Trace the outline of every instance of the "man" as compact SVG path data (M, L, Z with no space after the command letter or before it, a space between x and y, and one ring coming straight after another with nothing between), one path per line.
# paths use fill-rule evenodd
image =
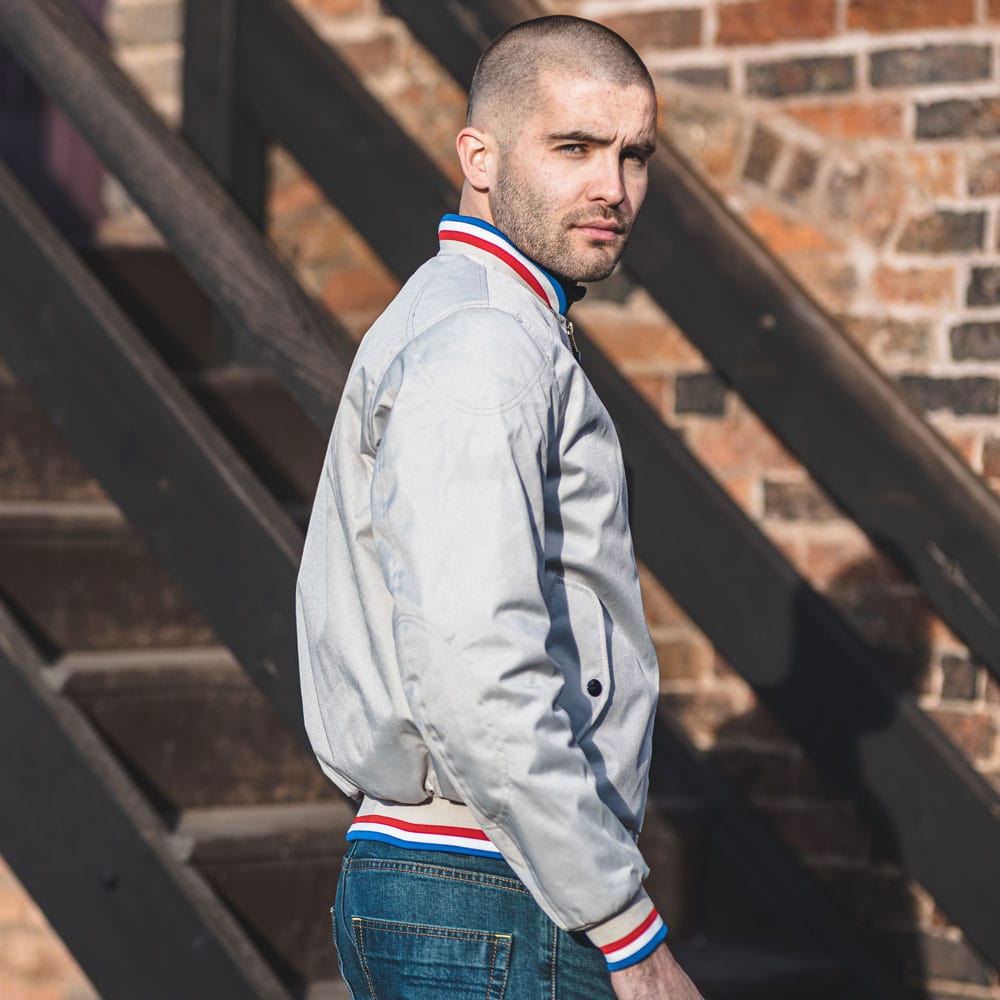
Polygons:
M441 253L420 268L364 338L344 390L309 528L298 587L299 647L306 724L319 761L331 780L361 804L337 892L334 920L340 965L355 997L448 998L698 998L663 942L667 930L640 884L648 871L636 846L645 802L658 669L643 615L628 524L622 460L611 421L579 366L567 306L581 294L576 282L604 279L619 260L646 189L647 162L655 145L656 105L650 74L627 43L600 25L572 17L546 17L519 25L499 38L479 62L457 148L465 178L459 214L441 221Z

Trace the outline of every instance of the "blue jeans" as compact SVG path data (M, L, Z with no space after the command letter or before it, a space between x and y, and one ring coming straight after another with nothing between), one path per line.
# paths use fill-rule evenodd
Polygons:
M603 955L582 936L558 929L540 908L504 860L433 851L413 850L371 840L353 842L343 862L333 913L334 933L342 974L356 1000L615 1000Z

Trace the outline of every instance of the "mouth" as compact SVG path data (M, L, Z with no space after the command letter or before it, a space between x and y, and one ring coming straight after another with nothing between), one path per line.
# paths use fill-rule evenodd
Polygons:
M599 219L576 224L575 228L589 239L598 241L609 242L613 241L625 233L625 227L610 220Z

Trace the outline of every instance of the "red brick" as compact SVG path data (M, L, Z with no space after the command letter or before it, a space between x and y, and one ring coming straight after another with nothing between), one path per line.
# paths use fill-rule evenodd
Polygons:
M725 4L718 9L719 24L716 42L726 45L753 44L767 43L785 39L826 37L833 34L835 29L835 0L752 0L752 2Z
M702 15L698 9L668 9L660 11L636 13L602 18L602 24L619 33L637 49L672 49L701 45Z
M639 579L644 609L648 625L654 629L658 626L686 626L694 630L690 621L671 596L647 568L639 563Z
M367 39L340 43L336 46L339 52L358 76L378 75L384 73L398 63L395 38L389 35L383 34Z
M985 700L988 705L1000 705L1000 683L991 675L987 673L986 681Z
M956 278L954 268L924 268L898 269L883 265L875 269L872 278L875 292L884 302L933 306L952 306L956 304Z
M830 250L837 246L827 235L815 227L786 218L765 207L757 207L747 214L745 221L758 237L774 252L780 256L790 253L812 250Z
M668 397L668 382L665 376L657 374L639 374L631 375L629 379L632 385L649 404L658 415L664 417L671 407Z
M720 690L690 692L668 692L663 695L668 709L698 745L707 746L713 743L720 732L728 730L735 720L740 718L742 694Z
M719 477L720 482L726 492L741 508L752 516L757 516L759 485L759 477L755 474L726 474Z
M655 646L659 664L659 675L662 683L677 680L697 680L710 676L714 654L711 645L697 635L693 635L655 641Z
M786 256L785 261L799 280L827 311L835 314L849 311L857 290L857 275L851 262L827 254L806 253Z
M974 18L974 0L850 0L848 11L848 27L878 32L885 31L898 31L934 27L970 24Z
M371 9L371 0L296 0L296 6L321 14L339 16L361 14Z
M280 217L307 209L312 209L324 203L324 197L316 185L303 173L273 186L268 198L268 214L270 218Z
M640 322L633 321L619 309L612 311L602 306L586 307L582 304L574 308L574 316L579 316L581 323L599 348L615 365L626 368L631 365L644 365L657 364L668 367L702 364L702 357L676 326L665 319L662 323Z
M994 437L990 436L984 441L982 453L982 462L984 474L991 477L1000 477L1000 437Z
M881 363L907 361L914 359L927 359L931 348L931 325L925 320L912 322L896 319L890 316L842 316L841 324L850 337Z
M816 587L822 590L844 579L850 579L860 584L881 584L901 582L902 577L892 564L876 553L865 537L859 532L846 540L838 536L834 541L811 540L806 543L802 566L806 576Z
M903 108L898 104L886 102L871 103L850 102L826 105L807 105L785 108L787 113L814 131L832 138L845 139L859 139L872 137L887 138L898 138L903 136Z
M1000 195L1000 154L994 153L976 155L970 159L968 167L968 194L975 196L983 196Z
M380 310L385 307L398 290L398 283L384 270L371 266L366 266L347 270L334 272L327 280L323 288L322 301L335 313L359 310Z
M952 447L968 464L973 465L980 451L980 436L977 432L958 430L951 428L940 428L939 430Z
M986 713L968 713L938 709L930 712L931 716L963 753L974 760L991 758L997 742L997 725Z
M765 470L785 470L798 468L797 463L772 434L757 420L744 417L725 421L701 421L686 428L685 438L690 448L701 461L723 478L742 472L762 474Z
M926 152L909 152L904 155L900 167L905 173L913 194L930 198L957 196L959 192L959 163L957 154L950 151L935 150Z

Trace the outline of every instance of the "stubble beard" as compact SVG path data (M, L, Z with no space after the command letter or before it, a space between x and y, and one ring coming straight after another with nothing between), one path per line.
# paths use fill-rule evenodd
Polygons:
M610 275L625 249L630 227L622 216L610 209L597 207L578 210L560 218L554 218L544 195L508 166L502 165L489 195L494 224L525 254L556 277L573 282L593 282L602 280ZM613 243L589 241L590 253L579 249L570 241L574 225L599 218L612 220L624 228L623 234Z

